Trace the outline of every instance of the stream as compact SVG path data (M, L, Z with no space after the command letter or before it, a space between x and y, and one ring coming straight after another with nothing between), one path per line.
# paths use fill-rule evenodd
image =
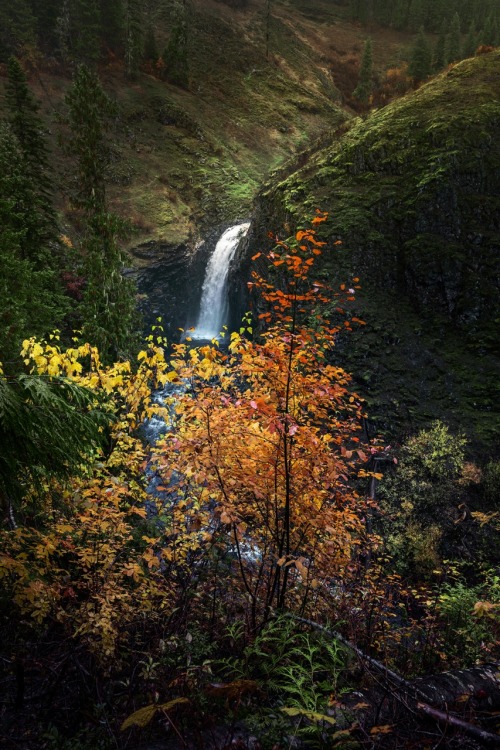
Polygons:
M173 275L169 275L168 260L144 271L140 281L140 290L147 293L148 301L144 316L153 322L155 316L161 317L164 322L169 342L179 338L180 329L186 329L196 320L193 330L189 330L189 336L198 343L217 338L229 319L228 280L229 269L240 242L247 233L250 226L250 221L228 227L219 237L207 261L202 285L199 291L200 300L195 300L186 293L183 297L179 284L178 269L175 265ZM151 418L143 427L143 435L149 443L154 444L168 429L168 425L160 418ZM184 392L185 385L168 383L165 387L154 394L154 402L163 405L169 403L176 393ZM152 477L148 491L155 493L155 478ZM178 304L171 307L176 298L183 301L184 305ZM152 287L148 289L148 280L151 275ZM158 286L158 278L163 282Z

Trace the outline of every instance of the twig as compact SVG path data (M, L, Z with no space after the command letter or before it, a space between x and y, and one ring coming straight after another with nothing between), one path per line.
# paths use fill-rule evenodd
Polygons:
M500 735L491 733L476 726L433 707L427 703L427 696L417 687L372 657L367 655L340 634L305 618L289 614L288 616L297 621L304 623L333 637L358 655L361 659L385 674L388 678L407 691L410 695L410 699L417 697L423 698L425 702L417 702L416 707L417 711L433 719L439 724L451 726L480 741L487 746L500 748ZM404 703L401 697L394 693L397 699Z

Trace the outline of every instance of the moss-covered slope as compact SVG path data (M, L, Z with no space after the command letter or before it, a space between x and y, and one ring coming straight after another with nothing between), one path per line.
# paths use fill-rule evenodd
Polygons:
M344 248L325 257L323 271L333 280L353 274L361 277L364 290L358 303L369 325L342 349L347 365L361 381L370 403L370 411L392 430L396 422L405 427L438 415L469 430L480 443L489 444L497 428L498 364L496 347L499 315L500 184L500 51L462 62L410 95L357 121L326 144L302 155L302 167L288 174L277 174L261 193L257 223L261 229L275 229L287 223L294 228L317 207L331 212L327 235L344 240ZM262 242L264 235L256 230L253 242Z

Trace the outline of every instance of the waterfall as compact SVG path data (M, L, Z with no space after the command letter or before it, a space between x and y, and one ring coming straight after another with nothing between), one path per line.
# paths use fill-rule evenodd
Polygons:
M234 256L240 240L247 233L250 223L243 223L229 228L222 234L208 263L203 284L199 315L197 325L190 335L195 339L210 340L218 336L227 319L228 308L227 291L227 281L230 262Z

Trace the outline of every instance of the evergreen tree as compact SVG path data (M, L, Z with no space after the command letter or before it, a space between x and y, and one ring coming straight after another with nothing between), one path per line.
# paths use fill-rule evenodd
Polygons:
M159 56L156 40L153 27L150 24L147 29L145 38L143 55L145 60L151 62L155 62L158 60Z
M363 102L368 102L372 89L373 60L372 59L372 43L369 37L365 42L359 77L358 84L353 93L354 97Z
M139 70L139 66L142 55L142 32L143 24L142 9L140 0L125 0L125 65L126 77L132 81L136 78Z
M171 34L164 52L162 56L164 64L164 78L169 82L184 88L188 87L188 30L186 6L178 7L177 18L172 29Z
M88 216L105 210L105 173L110 161L110 149L107 137L110 125L110 119L114 112L114 105L102 88L97 74L85 65L80 65L76 72L73 83L65 98L69 113L68 122L70 133L65 145L66 152L76 160L77 167L75 184L76 188L71 197L73 205L84 210Z
M0 359L6 369L12 369L18 357L22 340L31 335L45 336L54 328L59 326L68 306L55 271L46 263L41 263L40 251L33 247L33 237L36 233L37 214L33 209L37 202L37 194L31 178L26 172L24 155L14 134L8 124L4 123L0 125L0 266L2 270L0 277Z
M427 29L438 34L447 23L450 13L450 7L449 0L432 0L428 7L428 18L426 26Z
M398 30L402 30L407 27L408 9L408 5L406 0L396 0L393 8L391 26Z
M67 144L67 152L76 160L77 189L72 198L74 204L84 210L86 224L82 244L86 283L81 307L83 336L90 342L99 346L104 359L112 359L130 352L135 343L134 335L137 328L135 308L135 296L133 284L122 276L124 261L118 244L124 224L107 211L105 191L105 176L110 157L110 150L107 140L111 115L115 109L103 89L96 74L85 66L79 66L73 84L66 97L69 114L68 120L70 135Z
M63 0L60 10L56 20L55 32L57 51L62 61L65 63L69 60L71 43L71 13L69 0Z
M434 71L440 71L445 67L446 63L446 28L444 22L435 45L433 57L433 67Z
M419 30L425 23L425 9L424 5L423 0L411 0L408 13L408 26L409 30L415 32Z
M447 63L451 63L460 59L461 51L461 40L460 19L457 12L455 13L452 20L449 33L447 36L445 56Z
M71 0L70 10L71 26L71 50L77 61L91 67L95 66L100 56L102 25L98 0Z
M15 0L15 2L0 2L0 62L6 62L10 56L19 52L24 46L36 46L36 20L33 14L30 6L27 0Z
M139 320L136 308L136 288L132 280L123 276L124 260L123 254L119 246L119 240L123 237L125 229L124 223L115 216L105 211L101 211L89 218L82 244L85 253L84 274L86 281L81 307L83 338L98 347L103 358L112 361L129 356L139 342Z
M467 58L473 56L477 47L477 35L474 21L472 21L470 25L469 31L463 46L462 51L462 57Z
M38 113L39 106L28 87L26 77L20 64L13 56L8 63L8 81L6 87L6 99L9 109L9 120L20 147L23 159L23 167L26 175L33 183L33 201L30 214L30 220L27 225L26 250L32 260L44 258L42 262L47 262L54 255L49 250L49 245L57 241L58 230L56 216L52 200L52 188L49 173L48 152L42 122Z
M57 22L61 9L62 4L61 0L30 0L33 14L36 19L36 24L37 34L40 46L49 54L53 54L54 49L57 45L58 41L56 32Z
M481 34L481 43L487 45L492 45L494 46L498 44L499 40L498 26L496 16L490 15L487 20Z
M100 0L100 14L102 30L102 34L105 45L116 53L121 52L123 48L124 30L125 23L124 14L123 0Z
M408 70L408 74L417 81L424 81L431 74L431 67L432 55L430 45L422 26L412 49Z

